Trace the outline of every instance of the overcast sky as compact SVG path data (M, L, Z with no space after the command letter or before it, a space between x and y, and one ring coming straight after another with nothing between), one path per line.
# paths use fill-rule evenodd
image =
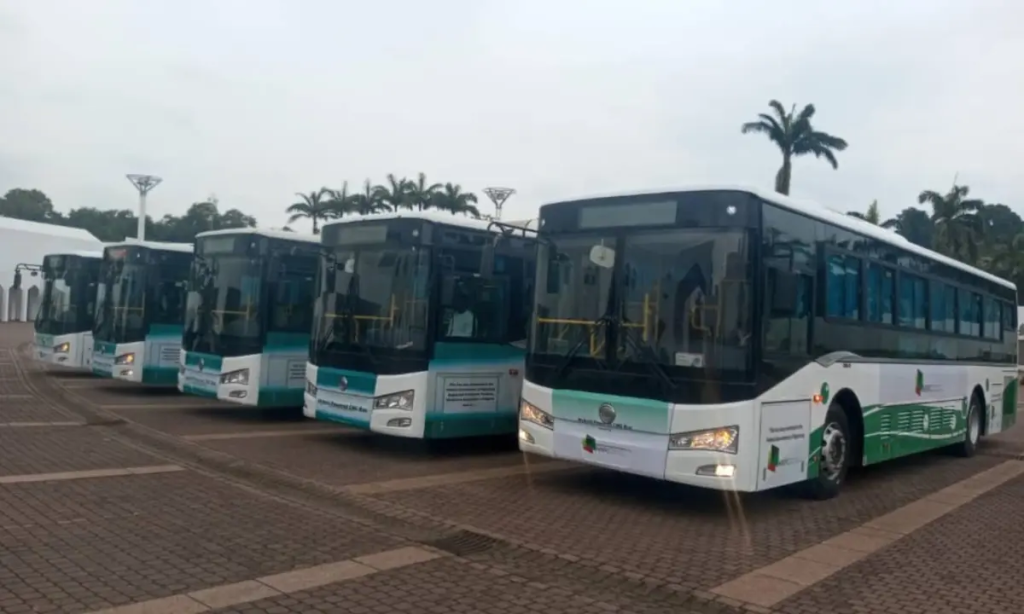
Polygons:
M899 0L843 2L764 0L375 0L0 0L0 193L14 187L42 188L62 210L80 206L134 208L135 194L124 173L158 173L166 181L151 195L150 214L179 213L211 193L269 226L282 226L295 192L418 172L477 191L491 184L517 188L505 209L507 220L532 216L543 202L609 192L713 182L771 187L780 156L762 135L740 135L739 125L764 110L769 99L818 106L817 128L848 139L838 172L811 157L795 164L792 193L842 210L863 209L876 197L887 216L914 202L921 189L948 190L956 172L978 197L1024 209L1024 4L1016 0Z

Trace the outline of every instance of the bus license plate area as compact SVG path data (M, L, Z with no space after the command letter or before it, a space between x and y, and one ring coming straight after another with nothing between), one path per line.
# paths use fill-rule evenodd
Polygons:
M668 437L663 435L606 429L589 425L557 421L554 430L554 448L555 456L563 459L586 463L635 474L660 478L664 479L667 456Z

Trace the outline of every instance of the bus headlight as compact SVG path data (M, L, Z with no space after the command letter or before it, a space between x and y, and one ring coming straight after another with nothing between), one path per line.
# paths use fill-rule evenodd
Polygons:
M676 450L693 450L712 451L736 454L738 450L738 442L739 426L731 426L722 428L671 434L669 441L669 449Z
M401 392L379 396L374 398L374 409L396 409L411 410L413 405L414 397L414 390L408 390Z
M548 429L553 429L553 417L525 400L521 400L520 409L520 418L525 421L531 422Z
M129 365L134 364L135 360L135 356L134 352L131 352L115 357L115 365Z
M229 384L248 385L249 381L249 368L238 370L226 373L220 376L220 383L225 384Z
M56 353L68 353L70 349L70 342L65 342L60 344L53 347L53 351Z

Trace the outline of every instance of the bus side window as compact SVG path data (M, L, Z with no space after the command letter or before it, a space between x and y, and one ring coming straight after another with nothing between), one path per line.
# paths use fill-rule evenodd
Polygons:
M765 352L806 354L808 347L812 280L809 275L795 273L772 267L767 270L766 288L765 331Z

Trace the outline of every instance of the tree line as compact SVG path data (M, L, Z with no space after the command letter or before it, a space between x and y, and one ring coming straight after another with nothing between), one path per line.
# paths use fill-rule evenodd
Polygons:
M0 216L84 229L103 242L114 242L137 236L138 215L130 209L101 209L93 207L73 208L65 214L55 209L54 205L46 194L36 189L11 189L0 200ZM225 228L254 227L258 224L256 219L234 208L221 212L216 197L211 197L201 202L193 203L182 216L166 215L157 220L147 215L146 222L146 240L191 243L199 232Z
M299 200L286 209L286 213L290 214L289 223L305 219L311 220L313 233L317 234L323 222L355 214L361 215L408 210L435 210L464 215L479 219L482 215L477 207L478 199L474 193L462 191L461 185L450 183L429 182L424 173L419 173L415 180L388 174L385 183L375 185L367 178L359 191L350 191L346 181L339 189L325 187L305 193L297 193Z
M481 218L477 196L471 192L465 192L459 184L428 181L424 173L419 173L415 180L388 174L383 184L375 184L367 179L358 191L350 191L347 182L337 189L325 187L296 195L299 200L286 208L290 224L307 219L311 221L313 234L318 234L323 222L348 216L407 210L435 210ZM138 219L136 212L129 209L101 209L93 207L74 208L66 213L56 210L50 198L41 190L16 188L8 191L0 200L0 216L79 228L89 231L101 241L112 242L136 236ZM146 238L153 241L192 242L198 233L210 230L257 226L257 219L234 208L221 212L218 200L212 196L202 201L193 203L182 216L166 215L156 220L147 215ZM287 226L283 230L293 230Z
M863 211L852 211L847 214L898 232L912 242L993 273L1024 287L1024 220L1008 206L971 197L968 185L955 185L948 191L924 190L919 194L917 206L908 206L891 219L882 220L876 200ZM358 190L350 190L347 181L338 188L325 187L297 194L298 200L286 208L290 224L307 219L316 234L324 222L350 215L411 210L435 210L481 218L476 194L463 191L459 184L428 181L422 172L414 180L389 174L380 185L366 179ZM769 112L757 114L757 120L741 124L741 133L765 135L779 150L783 161L774 178L775 191L785 195L790 193L794 158L812 155L838 169L838 155L849 147L846 140L815 128L816 107L812 104L787 109L777 100L769 101ZM131 209L113 210L83 207L61 214L43 192L33 189L12 189L0 201L0 216L83 228L103 241L119 241L136 234L137 216ZM192 242L198 232L223 228L256 226L257 220L235 208L221 212L216 197L192 204L182 216L166 215L157 221L147 217L146 238L159 241Z
M918 197L918 204L928 208L908 206L893 218L882 220L876 199L863 211L849 211L849 215L897 232L913 243L982 269L1015 283L1020 288L1024 288L1024 220L1007 205L970 197L970 187L955 184L947 191L923 190ZM795 104L788 110L776 99L769 102L770 113L759 113L756 120L742 124L741 133L763 134L779 149L783 162L775 177L775 190L784 195L789 195L792 176L792 162L797 157L811 155L824 160L838 170L837 155L849 146L846 140L816 129L812 121L816 113L814 105L808 104L798 112Z

